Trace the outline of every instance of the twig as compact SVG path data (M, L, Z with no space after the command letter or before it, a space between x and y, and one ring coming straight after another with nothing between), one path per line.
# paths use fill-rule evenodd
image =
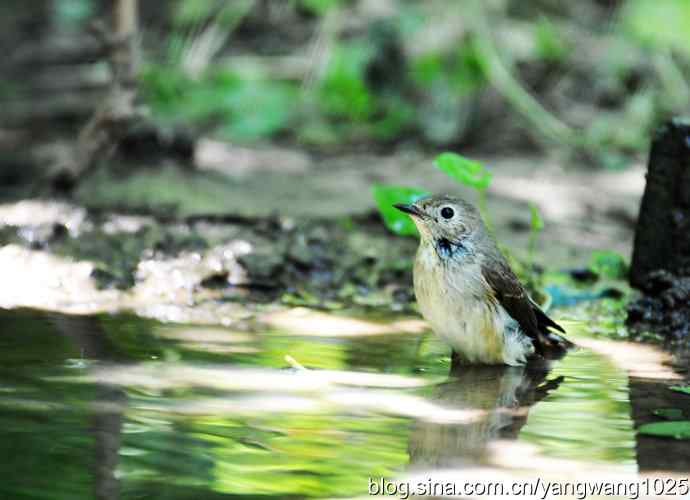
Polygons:
M303 371L306 372L310 371L302 365L291 356L286 354L284 358L287 363L291 365L291 367L299 371Z
M585 137L561 121L541 105L536 98L529 93L514 76L511 71L504 63L494 42L492 33L485 19L484 8L481 4L475 4L475 30L477 49L480 53L480 59L486 76L491 84L508 102L522 114L545 136L559 143L573 146L582 145Z

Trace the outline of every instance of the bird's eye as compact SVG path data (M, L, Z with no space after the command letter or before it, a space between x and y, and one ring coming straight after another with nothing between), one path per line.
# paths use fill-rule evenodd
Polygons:
M454 210L451 208L446 206L442 208L440 213L443 218L447 219L451 219L454 215Z

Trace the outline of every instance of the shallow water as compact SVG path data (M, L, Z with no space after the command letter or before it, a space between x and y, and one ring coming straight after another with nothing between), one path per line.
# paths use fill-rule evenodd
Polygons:
M640 470L686 471L689 451L658 447L666 441L636 435L634 418L647 418L652 406L665 404L644 395L650 387L663 400L664 379L632 378L609 358L590 349L578 349L547 369L469 368L450 376L446 349L429 333L328 336L328 331L302 336L270 328L248 331L164 324L130 315L74 317L23 310L0 312L0 456L0 498L22 499L139 498L177 499L343 497L366 496L376 478L432 477L454 471L477 471L477 477L529 472L567 478L574 470L606 470L617 473L636 473ZM638 395L631 400L631 380ZM290 368L286 354L297 362Z

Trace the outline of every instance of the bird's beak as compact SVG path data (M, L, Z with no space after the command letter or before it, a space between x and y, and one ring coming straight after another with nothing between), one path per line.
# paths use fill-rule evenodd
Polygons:
M426 214L415 204L394 204L393 206L397 209L414 217L422 218L426 218Z

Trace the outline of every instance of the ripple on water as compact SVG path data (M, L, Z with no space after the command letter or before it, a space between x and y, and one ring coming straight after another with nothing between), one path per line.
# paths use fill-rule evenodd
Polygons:
M556 362L549 373L511 368L467 368L448 380L447 349L430 334L415 332L396 334L380 327L376 335L316 336L270 329L240 332L217 327L171 326L129 315L74 317L18 311L0 313L0 392L0 453L13 459L0 462L0 496L61 499L90 497L92 490L121 491L124 497L219 498L224 494L270 496L350 496L366 494L368 477L398 477L417 471L457 471L480 467L493 472L525 468L525 446L532 450L531 463L540 468L549 459L590 465L607 464L623 470L635 470L635 443L626 373L602 356L583 348ZM312 370L305 373L288 368L286 354Z

